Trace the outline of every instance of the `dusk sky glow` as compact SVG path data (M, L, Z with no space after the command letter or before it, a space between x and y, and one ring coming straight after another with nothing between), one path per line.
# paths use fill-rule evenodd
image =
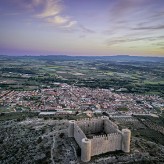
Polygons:
M129 55L152 56L164 56L164 0L0 0L0 54L19 55L95 55L107 56L110 55Z

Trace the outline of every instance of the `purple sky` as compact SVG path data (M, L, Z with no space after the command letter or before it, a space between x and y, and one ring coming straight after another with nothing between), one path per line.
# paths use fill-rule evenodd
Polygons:
M153 56L164 56L164 0L0 0L0 55L54 55L115 55L119 54Z

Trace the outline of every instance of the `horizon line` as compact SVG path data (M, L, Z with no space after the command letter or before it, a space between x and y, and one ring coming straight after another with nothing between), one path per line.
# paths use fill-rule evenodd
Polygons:
M37 54L39 55L32 54L34 55L23 55L23 54L21 55L7 54L4 55L0 55L1 56L6 56L21 57L32 57L34 56L39 57L46 56L44 57L49 56L60 56L75 57L139 57L154 58L163 58L164 56L164 55L162 56L150 55L152 56L138 55L124 55L126 54L122 55L66 55L60 54L62 55L58 54L43 55L45 54L41 55Z

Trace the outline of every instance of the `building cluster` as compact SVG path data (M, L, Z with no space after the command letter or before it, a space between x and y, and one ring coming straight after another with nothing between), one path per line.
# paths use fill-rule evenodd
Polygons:
M135 113L139 114L143 114L156 113L155 107L159 106L162 110L164 102L163 99L158 96L154 95L144 95L121 93L117 93L113 92L108 89L93 89L84 87L80 87L64 84L60 84L59 87L53 88L44 89L40 89L32 91L11 91L7 90L3 91L0 91L0 105L14 110L20 109L24 110L29 109L32 111L54 111L56 110L62 112L65 110L84 112L84 111L99 112L104 111L113 114L124 113L128 115L135 114ZM129 109L126 111L120 110L118 109L124 108Z

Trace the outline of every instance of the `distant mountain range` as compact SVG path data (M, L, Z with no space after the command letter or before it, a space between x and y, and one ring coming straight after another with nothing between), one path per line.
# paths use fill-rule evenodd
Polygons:
M151 62L164 62L164 57L153 57L137 56L120 55L112 56L75 56L59 55L55 55L39 56L5 56L0 55L0 59L8 59L12 60L11 59L19 58L23 59L22 58L26 59L24 58L30 58L42 60L58 60L56 61L65 60L71 61L80 60L86 60L91 61L95 60L96 62L96 60L103 61L119 61L126 62L131 61L135 62L133 61L144 62L144 61Z

